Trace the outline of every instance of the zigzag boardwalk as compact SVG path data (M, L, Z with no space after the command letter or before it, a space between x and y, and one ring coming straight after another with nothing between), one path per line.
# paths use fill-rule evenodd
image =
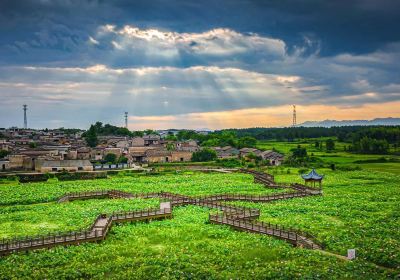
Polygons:
M235 201L268 202L285 199L318 195L322 194L321 190L312 189L299 184L284 187L293 188L296 192L262 196L263 195L250 195L224 194L196 197L186 196L167 192L135 194L117 190L106 190L76 193L70 193L61 197L57 202L61 203L80 199L106 198L122 198L126 199L145 198L159 198L170 202L162 202L159 209L151 209L138 211L113 213L111 215L103 214L99 215L90 228L73 232L61 233L45 236L37 236L20 239L6 240L0 241L0 255L5 255L15 252L54 247L60 245L66 245L79 244L85 242L98 242L105 239L108 232L114 222L120 223L127 222L148 220L172 218L172 208L191 204L223 211L220 213L209 215L209 222L216 224L227 225L238 230L270 235L284 240L296 246L313 249L322 249L322 245L315 241L315 237L303 232L289 228L285 228L274 224L261 222L256 220L260 215L259 209L239 207L222 203L219 201ZM259 172L247 170L241 170L241 172L252 174L260 180L262 180L267 187L282 187L277 185L274 181L273 176Z
M172 213L171 208L163 208L161 209L152 209L130 212L113 213L112 215L100 214L89 229L70 232L58 233L53 235L28 237L16 240L6 240L0 241L0 255L6 255L14 252L32 250L44 248L48 248L60 245L77 245L84 242L96 242L104 240L114 221L118 223L136 221L172 218Z

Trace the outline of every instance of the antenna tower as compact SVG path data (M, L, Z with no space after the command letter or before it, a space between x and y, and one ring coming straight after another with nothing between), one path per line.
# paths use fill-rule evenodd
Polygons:
M128 128L128 112L125 112L125 128Z
M26 114L27 109L27 105L24 104L23 106L24 116L24 129L27 129L27 112Z
M293 121L292 125L294 128L297 124L296 115L296 105L293 105Z

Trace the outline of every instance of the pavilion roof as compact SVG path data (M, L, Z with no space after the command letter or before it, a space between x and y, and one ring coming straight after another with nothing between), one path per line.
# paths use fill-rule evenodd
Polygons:
M300 176L305 180L322 180L324 176L325 175L320 175L314 170L316 169L312 169L312 171L308 174L304 174Z

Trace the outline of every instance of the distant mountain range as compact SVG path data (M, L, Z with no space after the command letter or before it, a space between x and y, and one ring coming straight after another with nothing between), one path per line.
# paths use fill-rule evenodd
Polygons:
M371 120L345 120L339 121L335 120L313 121L307 121L303 123L297 125L297 126L308 127L322 127L343 126L362 126L383 125L400 125L400 118L394 118L388 117L390 118L378 118Z

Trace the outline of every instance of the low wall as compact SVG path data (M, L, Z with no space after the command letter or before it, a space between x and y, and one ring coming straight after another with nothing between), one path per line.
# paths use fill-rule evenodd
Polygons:
M107 178L107 172L74 172L72 173L32 173L8 174L0 175L0 179L12 180L16 177L21 183L34 182L44 182L51 178L57 177L59 181L63 181L72 180L77 180L98 179Z

